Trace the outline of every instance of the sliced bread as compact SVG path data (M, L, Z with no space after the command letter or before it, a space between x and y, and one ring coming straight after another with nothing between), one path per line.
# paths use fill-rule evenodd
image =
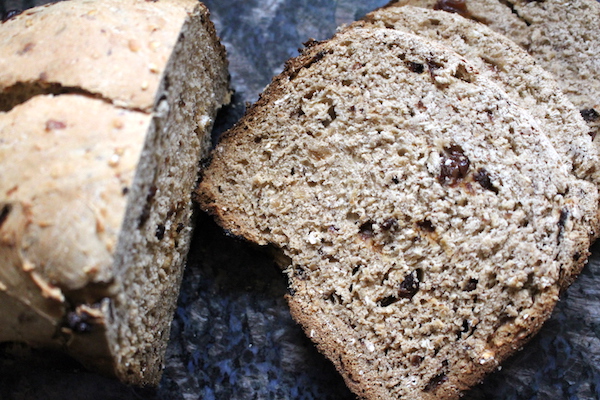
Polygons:
M455 13L409 6L399 6L393 4L368 14L363 20L377 26L407 31L444 44L474 64L480 73L501 86L513 101L531 114L546 134L565 163L575 176L583 180L578 183L585 192L595 192L593 185L600 186L600 155L589 134L589 129L579 112L561 91L552 75L540 67L528 53L509 39L484 25L465 18ZM580 271L576 269L570 273L565 273L564 286L568 286Z
M158 385L183 267L192 231L191 193L195 185L199 160L206 155L210 142L210 131L217 109L229 100L227 62L206 8L195 0L163 0L156 2L137 0L71 0L28 10L0 24L0 240L0 342L14 341L64 350L90 368L137 385Z
M349 387L362 399L449 399L458 397L522 345L538 330L558 300L563 272L578 270L585 261L591 237L597 230L597 191L574 177L536 120L467 60L442 45L399 30L355 25L323 43L312 42L300 57L290 61L237 126L225 134L202 177L197 192L201 207L214 215L225 229L250 241L276 248L289 279L289 302L293 316L344 377Z
M561 89L578 109L588 124L590 133L595 139L600 131L600 40L597 34L600 30L600 3L596 0L547 0L539 1L517 0L401 0L397 3L438 9L459 14L485 24L517 43L531 54L540 66L554 75ZM600 138L594 142L600 147Z

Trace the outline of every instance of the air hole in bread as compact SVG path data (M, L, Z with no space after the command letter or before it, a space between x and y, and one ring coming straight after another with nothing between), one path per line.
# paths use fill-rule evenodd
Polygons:
M473 81L473 77L464 64L459 64L455 72L454 73L454 77L455 77L463 81L468 83L472 83Z
M330 105L327 111L328 119L322 121L322 123L324 127L328 127L337 117L337 114L333 105Z
M436 375L430 379L426 385L423 390L425 392L430 392L435 391L435 389L445 382L448 378L446 374L447 373L441 373L437 375Z
M8 217L8 216L12 209L12 207L10 204L7 204L3 205L1 210L0 211L0 229L4 223Z
M368 221L364 223L359 227L359 234L362 239L365 240L373 238L375 234L374 229L373 227L374 223L373 221Z
M469 292L474 291L477 287L478 281L479 283L478 279L472 278L471 278L466 282L465 283L463 287L463 290Z

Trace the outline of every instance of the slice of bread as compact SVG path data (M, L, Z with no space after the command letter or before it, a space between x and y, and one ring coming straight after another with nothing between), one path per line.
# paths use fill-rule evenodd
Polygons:
M197 193L201 206L216 217L224 228L255 243L277 247L289 279L289 302L293 315L322 352L329 357L356 395L369 399L431 399L456 398L531 338L550 314L560 294L562 271L579 270L586 259L591 237L597 229L597 191L588 192L571 173L540 126L497 85L482 75L470 62L442 45L393 29L353 26L324 43L312 42L300 57L291 61L237 125L224 135L201 179Z
M130 384L158 385L183 267L192 231L191 194L196 183L199 160L208 152L212 122L219 107L229 101L228 74L224 48L220 44L206 8L194 0L163 0L156 2L133 0L71 1L31 9L0 24L0 261L0 340L63 349L90 368L113 375Z
M366 15L364 21L377 26L403 30L442 43L466 58L475 65L480 73L501 86L512 100L531 114L546 134L565 163L575 176L583 180L578 183L585 192L595 192L594 185L599 186L600 157L589 133L589 129L579 112L561 91L551 74L542 69L528 53L506 37L497 33L484 25L465 18L457 14L441 11L409 6L390 5ZM577 269L565 274L564 287L568 286L581 270Z
M596 33L600 31L600 3L596 0L575 0L571 1L559 0L529 1L525 0L400 0L399 4L408 4L430 8L435 8L456 13L485 24L519 44L532 55L540 66L554 75L561 89L579 110L589 126L590 134L597 137L600 132L600 40ZM600 147L600 138L595 142Z

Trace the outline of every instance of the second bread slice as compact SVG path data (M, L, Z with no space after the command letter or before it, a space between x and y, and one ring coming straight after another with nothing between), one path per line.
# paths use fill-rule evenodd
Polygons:
M324 43L313 43L299 58L292 60L245 116L219 143L200 183L197 195L202 207L213 214L224 228L253 242L279 248L289 280L289 303L294 317L344 377L349 387L360 397L370 399L406 398L415 399L456 398L528 340L549 316L560 293L562 271L576 270L585 262L592 231L597 231L597 192L587 193L569 172L546 135L527 112L514 104L498 86L480 75L473 65L447 48L419 37L389 29L352 27Z

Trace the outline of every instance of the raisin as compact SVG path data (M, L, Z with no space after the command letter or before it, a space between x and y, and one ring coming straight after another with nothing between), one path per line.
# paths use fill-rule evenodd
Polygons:
M454 184L459 180L463 179L467 174L470 166L470 162L467 156L464 154L464 150L460 146L454 145L445 149L444 154L441 154L442 159L440 169L440 173L438 177L439 182L443 184L449 183Z
M594 122L600 118L600 115L595 109L591 108L590 109L586 109L580 110L580 112L583 118L586 122Z
M360 237L364 240L366 240L371 238L374 236L373 223L372 221L368 221L364 223L359 227L359 231Z
M430 233L435 232L435 227L432 223L432 222L426 219L425 220L418 222L417 225L420 229Z
M164 238L166 226L162 224L159 224L157 227L155 234L155 235L158 240L162 240Z
M458 14L466 18L470 18L472 14L468 11L466 0L438 0L434 6L434 9Z
M66 128L66 124L64 122L50 119L46 122L45 129L47 132L54 130L64 129Z
M424 359L424 357L417 355L412 355L410 358L410 362L412 366L416 367L420 365Z
M404 298L411 299L418 292L419 288L420 281L419 274L419 270L415 270L410 273L406 275L404 280L399 286L399 290L398 295L400 298Z
M397 297L393 296L387 296L378 302L378 305L382 307L386 307L398 301L399 300Z
M408 63L407 61L407 66L410 71L415 73L420 74L424 72L424 65L419 63L409 61Z
M498 195L499 190L493 185L490 177L488 173L484 168L480 168L475 172L473 176L474 180L480 184L483 188L493 192Z

